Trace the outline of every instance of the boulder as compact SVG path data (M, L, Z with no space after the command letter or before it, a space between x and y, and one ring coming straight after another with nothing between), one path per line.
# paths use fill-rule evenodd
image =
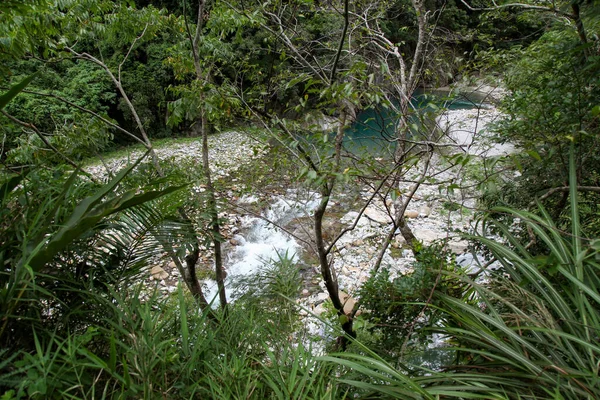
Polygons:
M391 217L385 212L377 208L373 207L367 207L364 212L364 216L365 216L371 220L382 225L386 225L392 222Z
M353 223L355 219L359 216L359 213L354 211L350 211L341 218L340 217L340 222L348 224Z
M462 254L466 252L468 248L468 242L466 241L449 241L447 245L450 250L454 253L458 255Z
M406 243L406 242L405 238L401 235L396 235L394 239L391 244L392 247L398 249L403 247Z
M315 306L312 311L314 314L318 316L325 312L325 309L323 304L318 304L320 305Z
M410 210L406 210L404 213L404 217L407 218L416 218L419 216L419 212L418 211Z
M343 305L343 310L345 314L347 314L351 313L356 303L356 300L346 293L342 291L339 291L338 294Z
M425 244L429 244L439 239L445 238L448 235L444 232L440 231L436 231L428 229L415 229L413 232L416 238L423 242Z
M329 297L328 293L324 292L320 293L316 296L316 299L318 303L326 301Z
M427 217L431 214L432 210L432 209L429 205L425 205L421 207L420 208L418 212L420 217Z
M169 275L162 267L158 266L155 266L151 268L150 273L153 279L157 280L161 280L165 279L169 277Z

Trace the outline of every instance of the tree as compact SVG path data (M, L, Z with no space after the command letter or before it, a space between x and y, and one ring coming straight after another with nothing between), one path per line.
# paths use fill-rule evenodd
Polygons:
M288 97L286 110L278 115L269 111L269 104L240 89L240 97L256 118L261 120L280 145L303 165L301 176L320 194L320 201L313 214L313 235L311 242L319 262L322 278L346 336L341 345L346 346L348 338L354 337L353 321L357 309L349 310L341 297L333 264L338 239L354 228L368 206L376 197L387 198L395 196L395 214L390 217L391 226L375 268L380 265L385 251L399 227L411 246L416 239L404 221L404 211L421 182L429 176L429 160L439 138L423 133L423 138L407 137L411 112L410 100L421 79L423 60L428 50L429 33L428 14L422 1L413 1L410 8L415 15L418 35L410 58L401 53L400 48L387 37L377 22L392 4L387 2L365 4L342 1L324 4L309 2L286 4L275 2L254 6L261 11L259 15L240 5L231 4L240 15L254 20L278 41L270 44L265 56L274 53L279 55L283 65L271 78L278 83L272 86L277 93L294 90L298 95ZM395 150L392 159L375 170L369 170L368 154L353 154L344 147L345 131L354 120L357 110L382 104L393 110ZM365 177L374 188L374 195L364 204L353 226L326 239L324 227L331 199L343 185L350 184L358 176ZM425 154L423 168L417 183L405 197L397 188L410 165L409 158ZM303 112L309 122L312 115L333 115L336 122L335 135L313 123L301 123ZM311 31L312 21L327 21L327 29ZM326 150L312 151L313 146L323 146ZM393 87L392 91L381 89L386 86ZM274 93L263 97L274 98Z
M110 81L135 121L136 132L129 131L103 114L101 110L93 110L75 100L66 99L50 91L36 92L32 94L57 101L70 110L83 114L111 129L144 146L150 155L154 169L159 176L164 177L165 173L154 151L150 137L146 129L148 125L143 119L131 98L123 78L123 69L129 59L139 46L152 40L168 21L159 10L151 7L137 10L120 2L104 1L95 1L85 4L75 1L60 4L47 4L47 18L54 22L55 33L45 37L46 42L44 49L48 49L48 61L73 60L76 64L93 65L92 71L101 71ZM208 309L208 303L204 297L200 284L195 274L194 250L191 256L186 258L187 266L183 264L168 241L163 241L162 244L184 278L190 290L204 308ZM45 135L34 126L9 116L16 123L34 130L40 138L45 139ZM192 227L190 220L184 210L180 210L180 216ZM46 140L45 144L51 148L51 142ZM77 167L76 163L71 160L71 165ZM31 52L39 50L35 47Z

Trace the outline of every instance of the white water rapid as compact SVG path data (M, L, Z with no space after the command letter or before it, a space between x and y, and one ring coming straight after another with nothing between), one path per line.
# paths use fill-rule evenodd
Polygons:
M296 218L309 216L317 205L319 200L316 195L308 193L300 198L298 190L288 190L286 196L275 196L270 206L262 212L261 217L251 216L242 216L242 234L236 234L233 238L237 244L227 256L225 262L225 267L227 271L226 287L230 287L237 280L241 277L249 276L258 272L263 265L284 255L293 260L297 260L300 246L296 240L277 226L284 227ZM205 295L209 301L214 299L213 306L217 306L219 302L216 281L207 279ZM257 199L252 197L241 198L241 203L254 203ZM227 290L228 296L234 296L234 291ZM235 297L229 299L234 301Z

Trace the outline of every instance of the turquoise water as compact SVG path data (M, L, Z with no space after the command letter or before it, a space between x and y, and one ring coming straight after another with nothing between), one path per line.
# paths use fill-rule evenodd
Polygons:
M348 151L354 153L367 151L375 155L383 156L393 154L395 147L395 127L398 117L392 110L380 106L364 110L358 114L355 122L351 128L347 129L343 147ZM463 97L459 97L451 99L447 97L448 93L441 91L425 93L421 90L415 93L411 102L414 110L410 118L410 129L409 136L417 138L424 125L431 124L440 108L453 110L460 109L472 109L480 105Z

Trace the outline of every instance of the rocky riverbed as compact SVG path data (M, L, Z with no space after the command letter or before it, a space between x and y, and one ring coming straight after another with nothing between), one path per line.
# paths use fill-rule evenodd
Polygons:
M264 153L263 146L251 137L235 131L230 131L209 136L208 145L211 171L215 179L226 178L246 164L261 157ZM188 140L176 141L164 146L154 149L158 158L176 164L184 161L193 165L202 166L202 143L200 138L193 141ZM146 151L140 149L131 151L127 155L105 160L101 163L95 163L85 168L85 170L95 176L101 177L111 173L115 173L143 155Z
M328 297L321 279L318 265L310 263L311 257L302 257L301 253L309 251L310 215L319 200L316 194L281 187L278 193L257 193L253 196L242 196L227 209L222 210L225 257L230 281L252 274L262 262L285 252L310 265L305 265L305 286L297 303L303 307L307 325L313 324L311 331L320 323L308 314L323 314ZM470 186L463 168L450 168L444 158L436 156L431 159L428 174L433 177L422 182L405 212L408 223L417 238L426 244L445 238L449 247L456 255L459 263L470 264L472 259L468 251L468 243L460 239L456 232L468 230L473 214L476 193L469 190L449 190L450 187ZM342 192L330 201L344 212L328 214L326 223L338 231L356 223L356 227L339 239L333 253L333 263L342 295L351 309L357 290L369 277L385 236L391 228L392 207L375 196L360 218L359 211L372 196L373 189L366 187L356 197ZM445 133L444 142L457 145L451 150L483 158L505 154L512 148L492 146L487 139L486 128L500 114L492 107L478 110L452 110L438 118L438 123ZM241 133L227 132L209 137L211 170L217 179L228 179L243 166L255 162L263 156L262 147ZM148 268L146 278L149 287L154 287L166 294L173 292L181 280L173 261L157 259L154 266ZM409 273L415 259L401 235L397 235L384 255L383 265L392 271L392 275ZM156 150L159 158L179 162L201 161L201 141L181 143L174 143ZM127 158L117 158L86 169L96 175L106 175L107 168L114 172L127 164ZM211 247L202 248L199 268L209 272L212 268ZM400 190L408 193L421 174L420 163L408 177L408 183ZM255 208L258 203L270 205L262 210L262 218L243 211ZM214 281L206 279L207 296L216 294ZM266 220L276 223L294 236L272 227ZM130 158L141 155L140 151L131 154ZM232 197L239 198L232 191Z

